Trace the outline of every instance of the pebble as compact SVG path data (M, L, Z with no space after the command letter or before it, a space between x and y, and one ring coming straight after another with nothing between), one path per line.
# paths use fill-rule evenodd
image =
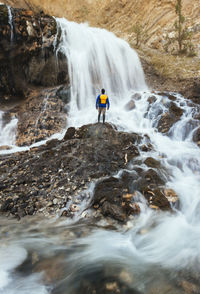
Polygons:
M58 199L54 198L56 199L53 199L53 203L54 205L58 204Z
M54 202L50 201L47 203L47 207L49 207L53 205L53 203Z

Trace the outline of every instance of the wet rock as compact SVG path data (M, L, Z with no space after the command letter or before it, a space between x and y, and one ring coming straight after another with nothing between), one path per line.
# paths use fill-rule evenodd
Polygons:
M155 102L157 100L155 96L153 95L149 97L147 101L150 103L148 104L151 104Z
M159 293L166 294L181 294L181 292L174 286L168 282L166 280L165 282L161 281L157 282L155 281L152 286L151 284L148 290L147 289L147 294L161 294Z
M174 102L171 102L169 109L170 113L172 113L176 116L178 117L182 116L183 113L183 109L179 108Z
M150 144L145 145L147 144L143 144L140 148L142 151L147 152L153 149L152 145Z
M163 133L167 133L174 124L179 120L183 113L183 110L177 106L174 102L171 102L169 106L169 111L165 113L161 116L161 118L158 123L158 131Z
M176 101L176 96L173 95L168 92L159 92L157 93L161 96L167 97L169 99L173 101Z
M181 282L181 285L183 290L185 294L198 294L199 292L199 285L197 285L194 283L193 283L185 280Z
M0 37L1 41L0 54L0 61L1 65L0 70L0 86L1 102L16 101L17 97L21 99L26 98L33 87L44 87L60 85L61 84L69 85L69 78L67 68L67 61L65 57L62 53L58 53L56 61L54 49L54 42L57 32L57 25L55 19L50 16L35 13L21 9L12 8L13 26L13 41L10 37L11 35L10 27L8 24L8 10L6 5L0 5ZM59 35L57 35L57 42L59 42Z
M73 127L69 127L71 128L68 128L65 134L64 139L64 140L68 140L73 138L75 134L75 128Z
M70 97L71 99L70 95L71 91L70 93L70 87L62 86L57 90L57 92L56 93L59 98L66 104L70 102Z
M178 201L179 200L178 196L173 189L165 189L164 192L165 196L168 200L168 201L173 203Z
M200 147L200 128L198 128L198 129L194 131L193 136L193 141L196 142Z
M125 175L120 179L111 177L99 182L96 186L94 191L93 202L93 206L95 209L99 209L104 216L109 216L119 221L123 222L127 220L128 216L135 215L140 213L140 209L139 205L135 202L134 198L135 194L133 193L127 193L133 180L134 176L129 175L125 180Z
M148 157L144 162L148 167L157 168L161 167L160 166L160 162L151 157Z
M140 100L141 98L141 94L137 93L133 94L131 97L131 99L136 100Z
M153 208L157 207L161 209L162 210L167 210L171 209L170 204L168 200L165 196L161 189L155 188L157 189L150 189L147 187L143 190L143 194L150 204L154 206Z
M0 150L10 150L12 148L9 146L5 145L1 145L0 148Z
M44 279L46 283L51 284L57 282L63 278L64 277L64 273L63 256L58 256L50 258L37 262L36 264L33 271L36 272L43 272L44 276Z
M122 208L117 205L109 203L110 202L105 201L102 206L101 209L102 214L105 216L109 216L121 222L124 222L126 220L126 216L122 209Z
M135 104L134 100L132 100L128 102L124 107L124 108L126 111L130 111L134 109L135 108Z

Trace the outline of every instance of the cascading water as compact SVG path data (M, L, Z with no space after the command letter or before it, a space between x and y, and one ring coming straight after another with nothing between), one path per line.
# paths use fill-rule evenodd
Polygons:
M71 97L69 119L69 125L78 126L88 123L93 123L97 121L97 114L95 108L96 97L101 88L105 88L110 100L111 108L107 114L107 121L128 132L138 132L149 135L154 150L144 154L141 150L140 159L149 156L159 160L169 175L166 187L174 189L180 199L179 210L174 209L174 213L158 212L154 211L143 204L143 208L139 217L129 222L128 229L123 227L118 231L110 231L93 227L87 230L87 226L78 224L67 226L66 222L42 224L26 224L20 233L16 230L11 237L9 229L2 232L6 243L10 248L6 253L8 258L13 251L11 265L1 264L0 271L1 278L0 293L52 293L59 294L80 292L81 288L80 281L86 279L90 275L93 282L98 280L98 275L104 266L111 273L124 281L129 289L127 293L161 294L168 293L186 293L172 284L181 270L195 273L198 281L200 270L199 264L200 248L200 219L199 215L200 199L200 149L192 141L192 134L198 125L194 118L198 109L196 105L189 106L186 100L182 96L175 94L176 99L175 103L184 111L180 120L172 126L168 136L158 132L157 127L159 118L168 111L169 98L154 93L154 100L151 104L148 100L150 94L146 86L141 66L138 57L125 41L118 39L112 34L104 30L90 28L85 24L70 23L64 19L56 19L61 31L61 41L56 53L61 51L67 56L71 83ZM42 285L39 275L26 274L26 263L13 274L14 268L24 261L29 252L35 251L44 258L51 258L57 256L62 259L62 265L65 264L65 275L53 289L47 285ZM129 111L124 107L136 91L141 96L135 103L135 108ZM111 280L107 285L107 290L117 290L115 283ZM87 293L103 293L103 291L94 292L89 287ZM193 125L188 128L188 123L191 119L195 121ZM5 250L1 246L0 252L5 256ZM36 258L29 256L33 265ZM9 280L16 286L14 291ZM130 164L129 173L134 168ZM199 293L199 289L190 293Z
M68 61L68 67L71 83L71 99L70 110L69 125L78 126L88 123L92 123L96 122L96 116L95 105L96 97L101 88L105 88L108 95L111 101L113 110L117 108L122 108L127 99L130 99L131 94L135 91L142 91L147 90L141 65L137 55L126 42L118 38L113 34L105 30L90 27L86 24L78 24L69 22L65 19L57 19L57 23L61 31L61 37L60 44L57 50L65 54ZM110 122L115 117L110 117Z
M15 141L16 132L17 122L18 122L17 118L13 118L7 123L4 122L4 117L5 113L1 111L0 112L0 146L9 146L14 145Z
M13 20L11 8L10 6L7 6L8 12L8 22L10 26L10 30L11 32L10 37L10 41L13 42L14 33L13 32Z

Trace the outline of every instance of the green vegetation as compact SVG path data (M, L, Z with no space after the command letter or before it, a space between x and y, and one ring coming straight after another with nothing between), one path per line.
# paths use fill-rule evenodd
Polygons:
M175 27L175 29L178 34L176 38L176 39L178 42L179 49L179 53L182 53L183 47L183 42L188 39L188 35L189 36L187 28L184 26L185 18L182 14L182 0L177 0L176 7L176 13L178 17L178 21L175 21L174 25Z
M195 48L192 42L192 32L186 25L186 20L183 14L182 13L182 0L177 0L175 8L176 13L178 18L175 22L174 24L175 32L176 33L174 38L170 39L168 38L167 42L165 46L165 50L168 51L168 46L171 45L174 41L177 42L178 42L178 53L181 54L186 54L191 57L196 55L195 50Z
M141 43L145 43L146 35L146 33L143 27L140 23L137 22L130 30L131 34L133 32L135 34L136 44L135 44L137 48L139 48L141 44Z
M193 43L192 42L192 36L193 34L191 28L189 28L186 24L186 20L183 14L182 13L182 0L177 0L175 8L175 11L177 15L177 19L174 23L174 31L173 31L166 36L165 42L163 46L164 50L168 53L175 54L184 54L188 56L188 57L192 57L196 56L195 47Z

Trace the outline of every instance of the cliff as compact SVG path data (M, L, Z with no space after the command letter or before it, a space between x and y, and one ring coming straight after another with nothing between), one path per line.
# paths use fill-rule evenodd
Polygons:
M55 52L57 28L56 23L54 18L43 13L38 14L28 10L11 8L4 5L0 5L0 37L1 41L0 46L0 61L1 65L0 70L0 89L1 103L5 100L12 101L13 96L15 101L17 96L19 99L24 98L35 88L42 87L54 86L68 82L67 67L66 60L60 53L56 59Z

